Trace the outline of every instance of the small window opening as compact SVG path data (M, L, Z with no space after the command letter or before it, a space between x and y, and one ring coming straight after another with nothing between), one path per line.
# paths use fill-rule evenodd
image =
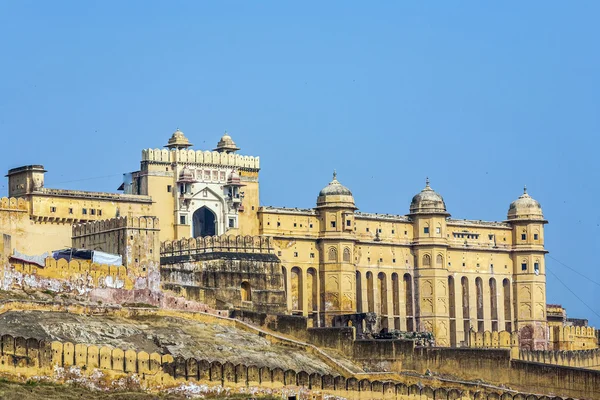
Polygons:
M172 185L167 185L167 192L171 193L172 191Z
M186 223L186 216L182 215L180 217L180 223L181 225L185 225Z
M335 228L336 226L336 221L332 221L330 222L331 228Z
M429 227L424 227L424 234L429 234Z
M526 271L527 269L527 263L523 263L521 264L522 270L522 271Z
M526 234L522 234L521 237L522 240L526 240Z

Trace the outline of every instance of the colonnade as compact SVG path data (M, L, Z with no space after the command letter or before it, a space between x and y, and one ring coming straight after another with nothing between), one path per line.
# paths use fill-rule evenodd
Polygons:
M512 284L508 278L484 276L476 274L452 274L447 277L447 299L451 346L468 345L470 331L480 332L513 331ZM394 329L402 331L419 331L419 313L415 295L418 282L410 271L376 270L361 269L356 271L356 313L375 312L380 318L380 329ZM322 311L321 296L321 284L318 270L313 267L305 268L294 266L290 268L283 267L284 282L289 312L296 315L315 317Z

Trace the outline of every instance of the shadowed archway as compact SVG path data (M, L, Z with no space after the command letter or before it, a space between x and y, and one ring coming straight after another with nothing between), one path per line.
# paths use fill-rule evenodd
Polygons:
M195 237L216 236L216 223L217 219L215 213L205 206L203 206L194 212L193 217L193 236Z

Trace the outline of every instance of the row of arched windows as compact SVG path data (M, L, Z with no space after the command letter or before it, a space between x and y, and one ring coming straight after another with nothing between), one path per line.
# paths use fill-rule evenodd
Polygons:
M334 247L329 247L328 252L328 261L333 262L337 262L338 260L338 253L336 248ZM343 251L343 262L351 262L351 254L350 249L351 248L345 247Z

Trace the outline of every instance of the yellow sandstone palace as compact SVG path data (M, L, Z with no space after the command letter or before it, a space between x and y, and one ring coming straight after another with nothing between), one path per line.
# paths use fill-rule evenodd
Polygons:
M328 325L334 316L370 312L377 314L380 328L432 332L439 346L465 346L473 332L518 332L521 348L542 349L564 346L578 347L563 334L564 321L550 323L547 315L544 231L545 220L539 203L525 191L509 205L506 220L497 222L452 219L441 195L434 191L427 180L424 188L412 198L406 215L371 214L358 211L351 191L341 184L334 172L332 181L318 193L315 209L259 207L259 157L243 156L227 132L212 151L191 150L192 143L177 129L163 149L143 149L140 170L126 175L120 194L50 189L44 186L44 166L34 165L12 169L8 172L9 198L0 202L0 233L11 232L13 249L23 253L37 254L66 247L71 244L73 224L124 216L136 217L153 216L160 220L160 241L169 241L185 238L221 235L261 235L273 238L274 250L282 265L288 312L311 317L317 324ZM588 338L583 342L595 348L594 341Z

